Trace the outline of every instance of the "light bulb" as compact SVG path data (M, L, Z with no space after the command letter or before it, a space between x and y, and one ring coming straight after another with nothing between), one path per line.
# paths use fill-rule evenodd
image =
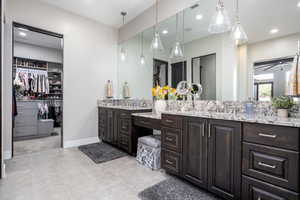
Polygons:
M220 9L217 13L216 20L216 24L218 25L220 25L224 24L224 16L221 10Z
M120 57L121 61L125 61L126 59L126 53L124 48L122 46L120 53Z
M140 61L143 66L145 63L145 58L143 54L142 54L140 58Z
M174 58L179 58L183 57L183 53L182 48L180 42L177 41L174 46L171 52L171 56L169 57Z
M228 14L223 4L223 2L219 1L216 7L216 11L211 20L208 30L209 32L214 34L227 32L228 31L231 29L231 22Z
M240 45L245 43L249 40L248 39L247 35L239 21L240 20L237 20L235 25L233 26L232 31L232 38L236 41L236 45Z
M154 37L151 44L151 49L152 51L155 50L163 51L164 49L163 45L161 41L160 36L158 32L155 32Z

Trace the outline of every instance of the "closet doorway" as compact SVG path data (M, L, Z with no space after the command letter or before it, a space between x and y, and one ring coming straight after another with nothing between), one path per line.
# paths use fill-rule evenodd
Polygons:
M13 94L12 103L12 148L13 156L19 156L31 153L39 152L62 147L63 145L63 62L63 35L22 24L14 22L12 31L13 35L12 70L12 90Z

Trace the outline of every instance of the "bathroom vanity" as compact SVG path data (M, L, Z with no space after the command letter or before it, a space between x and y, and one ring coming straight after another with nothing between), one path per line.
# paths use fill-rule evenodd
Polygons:
M175 115L166 114L162 116L162 167L168 172L180 177L225 199L262 200L262 199L275 200L283 199L290 200L297 200L300 198L299 191L299 127L293 127L295 124L291 122L291 126L281 126L265 124L244 122L240 121L206 118L185 114Z
M145 109L130 109L99 107L99 135L102 140L115 145L133 155L136 153L138 137L153 134L153 129L161 130L161 140L162 144L161 161L162 168L168 173L186 180L199 187L207 190L225 199L262 200L300 200L299 180L300 140L299 132L300 120L295 119L263 118L248 118L244 115L236 115L224 113L170 112L163 113L161 117L153 114Z
M103 141L118 147L123 150L132 155L135 155L136 151L137 139L137 130L133 128L131 114L135 113L144 112L152 112L151 108L138 107L114 106L103 106L98 108L98 122L99 138ZM140 136L149 135L153 133L146 131L138 133Z

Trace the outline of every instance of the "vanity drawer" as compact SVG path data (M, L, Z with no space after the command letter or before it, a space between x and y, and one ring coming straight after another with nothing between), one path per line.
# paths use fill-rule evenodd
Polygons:
M162 147L168 150L174 151L179 153L182 152L182 132L180 129L162 128L161 133L162 143Z
M244 138L243 136L244 141L267 145L294 150L298 151L299 149L299 129L297 128L286 127L280 126L269 125L259 124L253 124L245 123L244 126Z
M131 112L127 111L119 111L119 117L122 119L131 119Z
M120 148L128 152L129 152L130 146L130 140L129 136L123 134L119 134L118 139L119 137L118 145Z
M300 196L299 193L297 193L278 187L249 177L243 176L242 183L242 200L299 200Z
M176 175L180 175L181 169L181 155L167 150L163 149L161 153L161 160L162 168L166 170L166 171Z
M164 115L163 113L162 118L162 122L161 120L162 126L166 126L167 127L181 129L182 127L182 118L178 116L172 115Z
M244 174L248 175L261 180L295 191L299 192L299 153L287 150L278 149L278 148L271 147L260 145L255 144L243 143L243 164L242 168Z
M120 132L124 133L122 134L130 135L131 125L131 120L127 119L119 119L119 124L118 124Z

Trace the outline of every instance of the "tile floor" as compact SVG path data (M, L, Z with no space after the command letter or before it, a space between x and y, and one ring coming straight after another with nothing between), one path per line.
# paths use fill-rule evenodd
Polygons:
M17 141L14 142L14 155L17 156L26 154L31 153L39 152L52 149L59 148L60 148L61 144L60 128L55 128L54 131L58 135L41 138L27 140Z
M6 162L6 178L0 181L0 199L3 200L138 200L137 194L144 189L166 179L168 175L159 171L153 171L143 167L138 164L133 157L125 157L101 164L96 164L76 148L68 149L53 149L37 153L33 153L21 156L17 156Z

